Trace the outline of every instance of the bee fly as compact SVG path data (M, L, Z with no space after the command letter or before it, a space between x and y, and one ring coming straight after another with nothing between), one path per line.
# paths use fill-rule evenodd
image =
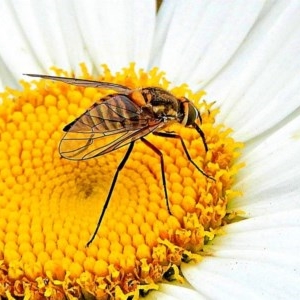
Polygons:
M101 99L95 103L84 113L69 124L64 127L63 131L66 132L61 141L59 146L59 150L61 157L71 160L79 161L94 158L108 153L118 149L129 144L126 154L118 166L114 176L104 205L95 230L90 240L88 241L87 246L91 244L95 237L100 226L114 189L119 173L123 168L127 161L137 140L141 140L144 144L154 151L160 158L162 180L166 204L168 211L171 214L168 198L164 168L164 160L163 153L154 145L144 138L151 133L157 136L179 139L182 145L184 151L188 159L198 171L208 178L215 180L199 168L191 158L184 142L180 135L172 132L160 131L172 123L177 122L185 126L191 126L199 133L204 145L205 151L208 151L204 133L196 122L198 118L201 124L201 116L194 104L184 97L178 98L162 88L156 87L150 87L134 90L119 84L72 78L33 74L24 74L29 76L58 81L77 86L110 89L118 93L111 94Z

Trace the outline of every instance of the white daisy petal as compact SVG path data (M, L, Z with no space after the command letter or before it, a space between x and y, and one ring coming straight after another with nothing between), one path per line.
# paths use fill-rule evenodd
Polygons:
M246 149L242 160L246 162L246 166L240 173L241 177L235 188L244 192L244 196L232 201L229 208L239 209L244 211L247 216L263 215L267 212L279 212L285 210L291 210L300 206L300 184L300 168L294 167L300 165L300 140L299 136L300 128L300 117L298 117L268 136L262 138L259 144L252 148Z
M14 9L13 3L9 1L0 1L0 36L2 43L0 50L0 55L2 62L3 68L6 76L1 76L2 81L4 86L10 84L10 86L16 86L17 82L16 78L20 78L22 73L20 66L24 67L24 70L29 71L33 68L38 69L39 67L39 63L36 58L33 52L30 43L29 44L26 38L26 35L23 31L20 23L18 20L17 15Z
M6 65L0 55L0 74L6 74L6 76L2 76L0 76L0 90L3 91L6 85L4 82L4 77L5 77L7 83L8 82L14 82L14 78L11 76L10 75L9 70L8 70ZM1 104L1 100L0 102Z
M185 277L190 283L194 289L200 292L208 299L215 299L213 300L222 299L260 299L259 294L252 287L248 287L248 285L244 285L234 278L230 278L223 273L230 273L233 269L234 263L227 265L225 261L216 258L210 259L209 258L203 260L200 265L183 265L182 270ZM213 263L216 262L215 269L211 268L211 263ZM242 268L242 265L240 271L243 272Z
M110 66L111 71L117 71L132 61L138 58L137 67L146 67L150 50L150 46L154 29L155 13L155 2L150 0L144 1L142 5L140 1L121 1L117 0L113 1L102 1L100 6L98 0L85 2L81 1L75 2L76 12L79 23L80 30L85 43L94 64L97 68L104 63ZM137 8L139 10L137 15Z
M75 75L79 71L80 67L78 63L85 62L87 68L92 69L93 59L89 55L79 28L78 20L75 11L75 1L57 1L56 3L58 15L58 20L62 38L62 43L61 47L64 47L65 54L66 55L62 56L66 58L66 63L68 63L68 67L63 68L74 71ZM58 50L61 48L59 46Z
M64 10L62 6L58 6L55 1L49 1L27 0L19 3L15 1L12 2L18 19L28 42L43 72L49 72L48 68L53 65L58 65L64 69L70 69L69 58L65 47L66 43L71 41L65 40L61 30L64 26L59 18L59 11L63 10L66 15L70 13L70 5L68 5L68 9Z
M297 273L293 274L273 264L270 264L259 261L253 261L250 256L248 259L228 258L222 258L214 257L205 259L197 266L183 265L182 269L185 276L195 289L201 292L210 299L296 299L300 296L299 285L299 278Z
M15 48L7 46L1 47L1 56L7 64L7 67L16 78L20 78L22 73L48 73L51 66L55 65L67 70L76 70L79 66L79 62L84 61L86 56L81 38L77 28L71 1L56 3L53 1L45 1L27 0L25 1L12 1L8 4L1 2L2 7L1 11L6 18L1 20L2 23L0 36L4 39L6 34L16 39L10 44L15 44ZM14 32L7 31L7 27ZM4 13L2 9L6 9ZM89 66L88 62L85 63Z
M207 251L213 251L214 256L216 250L228 250L233 251L237 250L250 251L254 250L267 251L266 255L270 250L279 255L285 255L287 259L291 259L291 256L295 256L294 263L299 265L299 258L297 258L300 245L299 239L290 237L295 237L299 236L300 215L299 213L300 209L298 208L293 211L267 215L267 216L256 217L242 221L238 223L230 224L224 228L226 235L219 237L212 241L208 247ZM276 264L291 267L294 265L282 260L277 260ZM270 258L264 258L265 261L272 261L273 259L270 255ZM234 255L230 257L235 257Z
M154 292L150 292L150 294L144 299L149 300L174 300L181 299L161 292L160 291L156 291Z
M202 1L198 2L192 1L165 1L162 6L158 16L158 25L159 30L156 35L156 40L153 53L159 53L152 62L152 65L158 65L167 72L169 78L174 82L187 82L192 86L200 83L204 84L213 78L227 62L240 45L251 28L263 6L263 1L241 1L219 2Z
M227 298L236 299L243 295L242 299L261 299L265 298L269 299L275 296L277 300L282 297L286 299L296 299L300 294L299 276L300 266L299 252L300 242L296 237L300 235L300 209L296 211L271 215L267 217L258 217L229 225L223 228L227 234L214 239L206 249L207 253L214 257L205 257L203 261L198 266L184 265L182 269L184 275L194 288L214 299L222 299ZM218 282L218 290L211 288ZM274 277L269 275L274 273Z
M107 63L114 72L134 61L137 63L137 67L147 67L149 58L155 23L155 1L149 0L142 2L133 0L129 2L119 1L68 1L60 2L41 0L26 0L24 1L1 1L0 6L1 13L0 24L0 34L1 40L14 40L8 44L15 47L5 46L0 48L0 56L6 69L12 73L12 78L20 78L22 73L48 73L51 66L56 65L63 69L75 71L79 69L79 63L84 61L89 69L93 67L99 71L100 64ZM12 83L8 75L8 80L4 80L4 84ZM18 85L15 80L14 85Z
M165 299L180 299L197 300L208 299L204 297L198 292L193 289L175 285L171 284L161 284L159 290L160 291L155 291L150 293L145 299L146 300L151 300L160 299L158 300Z
M269 129L275 124L282 120L299 106L299 93L300 83L299 79L300 65L299 52L300 48L300 21L299 17L300 11L300 3L296 1L275 2L270 12L261 16L260 20L252 30L244 44L231 62L206 88L210 98L214 98L222 105L221 116L220 120L231 126L239 128L236 138L246 141Z
M154 1L146 0L148 1L135 1L133 5L132 14L134 14L132 17L133 24L132 27L134 31L133 34L133 50L130 56L129 61L137 62L137 67L142 68L149 68L149 62L151 54L151 47L155 30L156 14L156 6Z

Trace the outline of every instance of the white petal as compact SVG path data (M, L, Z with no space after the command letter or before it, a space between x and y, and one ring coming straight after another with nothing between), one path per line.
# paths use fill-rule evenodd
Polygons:
M182 265L182 271L185 277L197 291L202 293L208 299L215 299L213 300L222 299L261 299L259 293L256 292L256 289L250 288L247 284L243 285L237 279L233 277L233 270L234 263L230 264L230 261L226 261L215 258L211 259L206 257L200 264L196 266L190 265ZM240 267L241 272L245 270L241 264L237 264L238 267ZM231 274L230 278L227 274ZM214 266L215 270L212 270Z
M246 167L239 173L239 180L235 187L243 192L243 196L231 202L229 208L239 209L244 211L247 216L254 216L294 209L300 207L300 167L299 169L300 161L300 116L299 116L291 122L281 126L281 128L265 137L257 144L251 148L251 144L245 151L242 160L246 162Z
M100 6L98 0L94 1L80 1L75 2L76 12L82 37L95 65L98 69L101 64L107 64L112 71L117 71L125 66L129 63L138 59L137 63L138 67L147 67L154 28L155 14L155 2L149 0L141 2L132 0L130 1L122 1L118 0L112 1L102 1Z
M199 87L199 82L205 83L212 79L221 69L235 52L251 28L263 6L263 1L232 1L228 2L220 1L165 1L162 6L158 16L158 27L153 52L154 59L151 65L159 65L161 69L166 71L169 78L176 83L186 82L193 86L196 82Z
M176 299L183 300L181 299L193 300L197 300L208 299L204 297L199 293L192 288L190 288L184 287L180 285L166 284L161 284L158 291L151 292L145 299L148 300L155 300L168 299L173 300L171 299Z
M224 227L226 234L222 236L215 238L205 249L209 257L205 257L203 261L196 266L190 265L183 265L182 270L185 277L195 289L210 298L217 299L270 299L275 297L277 299L297 299L300 295L299 275L300 269L300 260L299 256L300 244L300 209L297 210L253 218L232 224Z
M3 84L9 83L13 85L11 78L20 78L22 73L49 73L49 68L54 65L63 69L79 72L79 63L85 62L89 69L100 70L100 64L106 63L114 72L127 65L132 61L136 61L138 67L147 67L148 63L155 24L155 16L156 10L155 1L149 0L141 2L134 0L124 2L119 0L109 1L62 1L32 0L0 2L0 39L7 42L0 49L0 55L2 62L1 70L8 74Z
M240 251L238 250L246 251L244 256L247 257L249 251L253 251L253 258L255 255L255 251L260 251L263 258L256 256L255 260L263 259L265 262L269 261L288 268L293 268L293 266L299 266L300 259L298 255L300 247L300 241L298 238L300 231L300 210L299 208L292 211L251 218L243 221L231 224L224 227L226 234L223 236L218 237L211 242L211 245L207 246L207 251L213 251L213 255L216 255L216 250L225 251ZM284 259L278 260L275 261L272 256L268 256L271 251L279 257L284 255ZM236 254L232 254L230 257L234 258ZM268 257L264 257L266 253Z
M62 33L62 29L64 25L59 18L60 11L66 15L72 10L70 2L66 1L67 5L57 6L55 1L24 0L26 1L12 1L18 22L19 22L26 40L28 43L32 52L32 56L37 60L39 67L39 71L45 72L49 72L48 68L55 65L65 69L70 69L69 58L65 46L70 41L65 39ZM38 71L32 69L32 66L29 70L24 70L24 72Z
M32 72L39 73L48 73L50 67L54 65L67 70L78 68L79 62L84 61L85 54L84 46L77 28L71 1L64 1L58 4L54 1L38 0L26 0L22 1L12 1L7 3L1 2L5 12L5 19L1 19L0 34L2 39L7 35L8 43L0 49L1 57L6 61L7 69L12 73L15 78L20 78L22 73ZM11 35L13 40L8 39ZM9 32L6 28L10 28Z
M3 91L5 87L8 82L13 82L14 80L14 78L9 76L9 71L8 71L6 66L4 62L1 58L1 55L0 57L0 74L3 76L0 76L0 91ZM4 83L4 77L5 77L9 77L9 78L6 78L6 83ZM2 101L3 100L0 100L0 104ZM8 74L5 76L4 75L4 74Z
M300 59L299 55L300 47L300 1L276 1L267 14L263 14L253 28L242 46L231 61L206 89L210 97L222 105L220 120L231 127L239 128L236 138L246 141L262 133L281 121L299 107L300 99L299 93L300 83L299 79L300 69Z
M174 300L181 299L176 297L166 294L168 293L163 293L159 291L155 291L153 292L151 291L147 297L144 299L149 300Z
M296 299L300 296L299 283L299 270L293 272L288 272L281 268L273 264L264 263L260 261L258 262L250 259L224 258L212 257L214 258L205 258L202 263L196 266L188 265L182 265L183 274L196 290L200 292L210 299Z
M8 1L0 1L0 36L1 40L0 55L3 67L0 70L6 73L1 73L2 80L4 86L9 83L14 84L18 84L16 78L20 78L24 71L30 71L32 67L38 68L38 62L34 56L31 48L29 43L27 42L26 37L18 20L16 13L15 14L13 3ZM19 67L20 66L24 67L23 72Z

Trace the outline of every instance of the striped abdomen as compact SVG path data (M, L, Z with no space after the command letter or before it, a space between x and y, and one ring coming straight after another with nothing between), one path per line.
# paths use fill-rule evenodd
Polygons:
M130 127L130 129L147 125L145 118L141 118L141 108L131 101L127 95L117 94L109 95L102 99L101 102L95 104L88 110L79 117L62 129L67 132L94 132L111 134L116 133L118 130Z

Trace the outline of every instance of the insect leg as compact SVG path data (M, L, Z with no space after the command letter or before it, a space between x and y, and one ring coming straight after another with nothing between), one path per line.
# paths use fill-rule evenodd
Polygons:
M169 138L175 138L180 140L184 151L189 161L193 164L196 169L206 177L215 181L215 179L207 174L200 168L197 165L192 159L182 138L180 135L166 132L153 132L153 134L159 136ZM201 130L200 127L199 129ZM202 130L201 132L203 133Z
M164 161L163 154L160 150L147 140L146 139L142 137L141 140L150 148L157 154L160 156L161 166L161 171L162 179L164 190L166 202L167 208L170 215L172 215L169 204L167 190L166 186L166 182L164 170Z
M123 168L127 161L132 151L134 144L134 142L131 142L124 157L118 167L113 179L108 195L105 202L100 216L95 230L91 238L88 242L86 246L87 247L91 244L95 237L98 231L107 208L112 194L118 177L119 173Z
M204 133L199 126L195 123L192 124L192 125L196 130L199 134L200 135L204 145L206 153L208 151L208 147L206 141ZM202 123L201 116L200 118L200 119Z

